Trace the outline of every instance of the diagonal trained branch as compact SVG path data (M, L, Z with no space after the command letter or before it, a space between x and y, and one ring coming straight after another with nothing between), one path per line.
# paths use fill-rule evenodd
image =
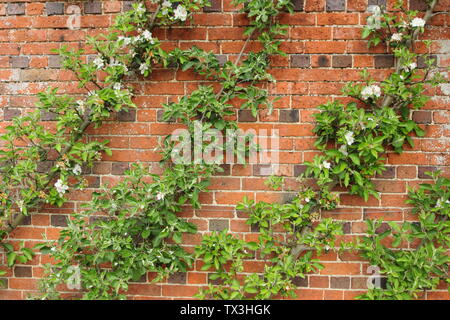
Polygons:
M433 17L433 13L434 9L438 3L440 1L436 0L432 0L432 1L428 6L428 8L424 16L425 23L426 23ZM382 103L382 107L387 107L391 105L394 101L395 97L391 95L386 95ZM419 29L416 29L413 34L412 39L408 40L408 45L411 49L414 44L414 41L418 38L419 34L420 34ZM402 59L398 59L396 62L395 74L396 73L400 72L403 66L402 63Z

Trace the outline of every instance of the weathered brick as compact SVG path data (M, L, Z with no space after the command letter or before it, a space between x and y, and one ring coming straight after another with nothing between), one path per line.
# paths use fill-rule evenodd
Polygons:
M55 121L57 117L57 114L46 110L41 110L41 120L46 121Z
M28 68L29 66L29 57L25 56L11 56L10 59L11 67L14 68Z
M347 55L343 56L344 55L336 55L338 56L333 56L332 64L333 68L350 68L352 65L352 57Z
M345 11L345 5L346 1L344 0L327 0L326 3L326 10L329 11Z
M125 171L129 170L130 166L128 163L121 163L123 162L118 163L116 162L112 164L112 166L111 173L114 175L123 175Z
M428 59L426 59L422 56L419 56L417 60L417 64L418 68L423 68L427 67L427 64L424 62ZM437 55L429 55L431 56L427 57L433 60L432 66L435 67L437 66L437 59L438 59Z
M391 179L395 178L395 167L389 166L387 166L385 172L384 170L382 174L377 174L376 177L379 178L387 179Z
M297 177L299 176L306 171L307 167L306 165L294 165L294 176Z
M49 68L61 68L62 66L62 57L58 55L50 55L48 58L48 64Z
M51 215L51 225L55 227L67 227L68 223L68 219L67 215Z
M123 5L123 11L128 11L132 9L132 5L137 2L135 1L123 1L122 7Z
M374 58L375 67L378 68L390 68L394 66L394 56L392 55L376 55Z
M168 283L177 284L186 284L187 282L187 274L184 272L177 272L169 276L168 281Z
M238 121L241 122L256 122L257 120L257 118L252 114L251 110L239 110L238 113Z
M227 229L229 229L229 220L222 220L214 219L209 221L209 230L212 231L221 231Z
M309 55L292 55L291 58L291 65L292 67L303 68L309 68L311 64Z
M320 55L316 57L315 56L316 64L315 63L314 67L329 67L330 65L330 60L328 56L324 55Z
M16 117L20 116L21 115L21 111L20 109L12 108L5 108L3 111L3 117L5 121L9 121Z
M24 15L25 13L25 3L8 3L7 6L7 14L10 15Z
M228 59L227 55L219 54L217 54L216 57L220 65L223 66L228 60Z
M84 12L87 14L101 14L102 12L102 2L98 1L91 1L84 3Z
M418 123L427 124L432 123L432 113L429 111L414 111L413 114L413 120Z
M348 277L331 277L330 280L330 286L331 288L340 289L349 289L350 287L350 278Z
M296 285L298 287L308 287L308 277L303 278L301 277L295 277L292 281L294 285Z
M27 215L29 216L25 216L22 221L20 225L23 226L30 226L32 223L31 215ZM19 214L14 214L13 216L15 219L18 215Z
M294 11L303 11L304 9L304 0L292 0Z
M291 110L280 110L280 122L288 122L292 123L299 122L299 110L293 109Z
M377 5L380 6L386 6L386 0L368 0L368 5L371 6Z
M14 269L14 275L15 277L24 278L31 278L32 276L32 267L30 266L15 266Z
M117 114L118 121L125 122L132 122L136 121L136 110L132 109L133 110L124 111L126 110L119 111Z
M46 12L48 16L57 15L63 15L64 13L64 3L62 2L47 2L45 6L46 8Z
M222 11L222 0L210 0L210 2L211 6L204 7L203 11L206 12L218 12Z
M409 10L412 10L423 11L427 9L427 5L425 1L421 0L409 0Z
M427 175L426 172L433 172L438 170L438 168L437 167L429 166L419 166L418 169L418 178L421 179L431 179L430 176Z

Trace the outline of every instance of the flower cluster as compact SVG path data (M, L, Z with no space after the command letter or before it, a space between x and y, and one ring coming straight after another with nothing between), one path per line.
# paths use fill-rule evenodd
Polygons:
M381 89L379 86L375 85L369 85L371 86L366 86L361 92L361 96L363 100L375 99L381 97Z

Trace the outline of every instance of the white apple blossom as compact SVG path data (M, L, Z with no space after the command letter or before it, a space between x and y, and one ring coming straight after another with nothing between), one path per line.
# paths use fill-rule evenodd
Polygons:
M414 27L424 27L426 22L425 21L424 19L420 18L416 18L418 17L414 18L411 22L411 26Z
M347 146L346 145L342 145L339 149L340 152L346 156L348 156Z
M361 95L364 100L366 100L370 98L377 97L377 98L381 96L381 88L376 85L371 85L366 87L361 91Z
M142 34L143 39L152 43L153 44L154 42L152 37L152 33L148 30L145 30Z
M129 46L127 45L131 44L132 40L133 39L129 37L119 36L118 39L118 41L122 41L123 42L123 46Z
M345 135L346 136L344 136L347 143L347 145L352 145L354 142L354 133L352 131L348 131Z
M409 65L404 67L404 70L408 71L406 72L411 72L415 69L417 68L417 64L414 62L410 64Z
M142 15L143 14L147 11L146 10L145 6L141 3L139 3L135 10L135 12Z
M56 189L60 196L61 196L66 193L69 188L61 179L58 179L58 180L54 185Z
M121 83L117 82L118 83L114 83L113 88L115 90L121 90Z
M93 63L96 67L98 69L102 69L104 66L104 62L102 58L100 57L96 57L98 58L94 59Z
M163 200L165 197L164 193L160 192L158 192L156 196L156 199L159 201Z
M306 197L308 198L303 199L305 200L305 202L309 203L310 202L310 198Z
M78 164L76 164L73 169L72 171L74 173L72 174L79 175L82 173L82 169L80 165Z
M187 19L187 15L188 15L187 11L185 7L181 5L178 5L178 6L174 12L175 19L180 19L178 20L185 21Z
M162 7L161 11L162 15L167 16L169 11L169 9L172 5L173 4L169 1L165 0L164 1L161 5Z
M402 41L403 37L403 34L401 33L394 33L391 37L391 41Z
M76 102L77 106L77 110L82 114L84 114L85 110L85 106L84 101L80 100L77 100Z
M326 161L324 161L322 165L323 165L324 168L329 169L331 168L331 163Z
M147 64L146 63L142 63L139 68L140 71L143 76L144 74L149 68Z

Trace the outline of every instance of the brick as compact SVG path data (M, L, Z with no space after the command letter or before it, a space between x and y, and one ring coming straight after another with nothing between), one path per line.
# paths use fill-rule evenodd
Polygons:
M256 122L257 120L257 118L252 114L251 110L239 110L238 113L238 121L241 122Z
M409 10L425 11L427 9L427 5L425 1L419 0L409 0Z
M345 0L327 0L326 3L326 10L329 11L345 11Z
M3 117L5 121L11 121L12 119L21 115L21 111L20 109L12 108L5 108L3 112Z
M127 111L123 110L119 111L117 115L118 121L125 122L132 122L136 121L136 110L132 109Z
M292 0L293 7L294 11L303 11L304 9L304 1L306 0Z
M367 7L367 0L353 0L347 2L347 10L351 12L352 11L365 11Z
M368 0L368 5L371 6L377 5L380 6L386 6L386 0Z
M349 289L350 287L350 278L348 277L331 277L330 280L330 287L336 289Z
M31 278L32 276L32 267L30 266L15 266L14 269L14 276L20 278Z
M216 54L218 55L215 55L220 65L223 66L228 60L228 56L226 55L220 54Z
M378 68L392 68L394 65L394 56L392 55L376 55L374 58L375 67Z
M209 230L212 231L221 231L227 229L229 229L229 220L215 220L215 219L209 221Z
M57 114L54 113L46 110L41 110L41 120L44 121L55 121L57 117Z
M119 1L107 1L103 3L103 11L106 13L113 13L120 12L121 10L121 2Z
M280 110L280 122L288 122L292 123L299 122L299 110L293 109L291 110Z
M64 3L62 2L47 2L45 5L47 15L49 16L56 15L63 15L64 13Z
M427 66L428 65L424 62L429 59L428 58L433 60L433 62L432 66L434 67L438 66L437 65L438 58L437 55L430 55L426 60L423 56L419 56L417 59L417 64L418 68L426 68Z
M58 55L50 55L48 58L48 67L51 68L61 68L62 66L62 57Z
M376 178L391 179L395 178L395 167L389 166L385 166L386 170L381 174L377 174L376 177Z
M429 111L414 111L413 114L413 120L418 123L427 124L433 123L432 122L432 113Z
M24 15L25 13L25 3L8 3L7 6L7 14L10 15Z
M101 14L102 12L102 2L98 1L92 1L84 3L84 10L85 14Z
M295 165L294 168L294 176L297 177L299 176L306 171L307 167L306 165Z
M299 277L295 277L292 281L294 285L296 285L298 287L308 287L308 279L306 276L305 278Z
M123 1L122 7L123 9L123 11L128 11L132 9L132 5L137 2L135 1Z
M291 67L302 68L309 68L311 64L309 55L292 55L291 58Z
M67 227L68 223L67 224L67 219L68 219L67 215L51 215L51 225L55 227Z
M222 0L210 0L210 2L211 6L204 7L203 10L205 12L218 12L222 11Z
M324 55L320 55L318 56L314 56L313 61L313 67L329 67L330 65L330 59L328 56Z
M427 175L426 172L433 172L438 170L438 168L437 167L429 166L419 166L418 169L418 178L421 179L431 179L430 176Z
M337 56L333 56L332 64L333 68L350 68L352 65L352 57L350 56L345 56L339 55Z
M417 176L417 167L413 166L399 166L397 169L397 177L400 179L415 179Z
M130 169L130 165L127 163L113 163L112 166L111 170L111 174L118 175L123 175L125 172L126 171Z
M169 276L168 281L168 283L175 284L186 284L187 282L187 274L184 272L177 272Z

